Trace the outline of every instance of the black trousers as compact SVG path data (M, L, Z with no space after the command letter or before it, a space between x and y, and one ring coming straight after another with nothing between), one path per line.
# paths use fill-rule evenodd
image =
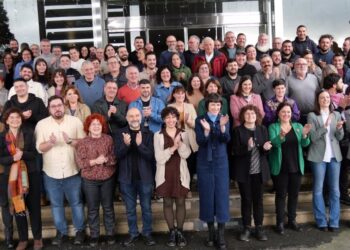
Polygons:
M261 226L263 223L263 187L261 174L251 174L246 183L238 182L241 199L241 208L242 222L244 227L251 227L251 221L252 207L253 209L253 214L255 226Z
M301 182L301 173L281 173L277 176L273 176L275 191L275 200L276 216L276 220L277 224L284 223L285 211L285 207L286 197L288 193L288 203L287 207L288 215L288 221L290 222L295 220L296 216L296 210L297 206L298 198Z
M13 237L13 217L10 213L9 209L8 196L8 181L9 175L5 174L0 174L0 202L2 218L4 226L5 235L5 239L8 239Z
M341 163L340 172L339 186L340 192L340 197L346 197L350 194L348 192L349 184L348 173L350 164L350 160L345 156L347 156L348 146L341 145L341 150L343 157L343 159Z
M82 178L82 185L83 191L85 195L86 202L88 209L88 213L87 217L90 230L90 236L96 238L100 236L100 228L99 211L100 205L102 205L103 211L103 216L106 235L114 235L115 219L113 200L114 193L115 187L115 179L114 175L107 180L97 181L89 180Z
M25 198L25 203L29 212L29 216L33 235L34 239L42 239L42 232L41 209L40 203L41 191L41 180L42 182L41 174L38 170L37 172L28 173L29 183L29 192ZM17 215L15 216L18 232L20 242L21 241L28 241L28 224L27 217L22 215Z

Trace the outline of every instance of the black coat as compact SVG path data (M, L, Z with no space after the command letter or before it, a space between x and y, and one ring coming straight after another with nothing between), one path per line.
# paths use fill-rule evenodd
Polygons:
M22 126L22 130L24 139L24 146L22 160L24 160L26 164L29 173L30 172L35 172L40 171L40 168L37 166L36 161L37 153L35 145L35 140L34 136L33 131L32 129L28 127ZM5 135L6 137L7 130L3 131L5 132L0 133L0 163L4 168L4 174L8 175L11 167L12 163L14 163L13 158L10 154L7 148L6 144L6 140Z
M142 138L142 143L137 147L138 153L138 159L137 159L139 175L142 183L146 184L150 184L154 182L155 164L154 154L153 137L153 133L147 128L141 128ZM119 170L118 168L119 173L118 178L119 182L127 184L132 184L132 159L133 155L130 150L131 146L127 146L124 142L123 137L123 133L130 133L129 127L128 127L117 130L117 131L114 137L115 145L115 152L118 164Z
M245 125L241 125L235 128L232 136L233 140L233 169L234 177L236 181L244 183L248 181L249 175L250 166L251 158L251 151L248 150L248 141L251 136L251 131L243 126ZM263 183L270 179L270 173L267 158L268 151L266 151L262 148L265 142L269 141L268 133L265 126L256 126L254 137L254 141L260 153L260 165Z
M3 110L3 115L7 109L14 107L18 108L23 112L29 110L33 111L32 112L32 116L28 119L23 121L23 124L29 127L33 130L34 130L37 123L44 118L48 117L48 111L45 105L41 99L37 97L33 94L29 93L27 101L23 103L19 103L17 97L17 95L12 96L5 104Z

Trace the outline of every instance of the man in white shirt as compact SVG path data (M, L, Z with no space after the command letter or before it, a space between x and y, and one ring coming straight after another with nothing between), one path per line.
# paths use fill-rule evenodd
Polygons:
M43 100L43 101L46 107L47 106L48 96L46 91L41 83L33 81L32 79L33 75L33 71L32 67L28 64L24 64L21 68L20 73L21 78L23 78L27 83L29 88L28 92L33 94L37 97ZM14 87L11 87L11 88L8 95L8 99L9 101L11 97L16 94Z
M66 197L72 210L73 223L77 232L73 244L78 245L82 244L85 238L84 211L81 196L81 179L74 158L75 149L74 148L78 140L84 138L83 123L76 117L64 114L64 103L62 98L58 96L51 96L48 101L48 108L50 116L38 122L35 129L36 141L36 147L38 152L42 153L43 157L44 185L50 199L53 218L57 232L56 236L52 241L52 245L60 246L63 241L67 239L68 229L67 223L65 218L64 197Z

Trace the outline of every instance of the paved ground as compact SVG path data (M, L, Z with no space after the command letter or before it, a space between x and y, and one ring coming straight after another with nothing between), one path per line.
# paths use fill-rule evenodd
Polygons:
M237 240L239 229L231 229L226 231L226 236L228 244L228 249L237 250L249 250L253 249L270 250L275 250L279 249L288 250L304 250L308 249L317 250L325 249L330 250L345 250L350 249L350 228L343 222L339 233L321 232L314 227L314 225L303 225L303 232L299 233L287 229L284 236L277 235L273 230L273 228L267 228L266 231L269 238L268 242L260 242L252 238L250 242L246 243ZM50 246L50 240L45 240L46 250L70 250L81 249L100 250L104 249L108 250L121 249L125 249L118 243L112 246L108 246L102 243L98 247L94 248L87 245L77 247L68 242L61 246L61 248ZM186 235L189 243L187 247L183 248L185 250L200 250L211 249L204 246L203 243L206 237L206 232L187 232ZM148 247L144 246L142 241L136 243L134 247L126 248L139 250L148 249L157 250L172 249L165 245L167 238L167 234L154 234L157 244L155 247ZM117 240L121 242L124 236L117 236ZM5 245L1 244L0 245L1 250L5 249Z

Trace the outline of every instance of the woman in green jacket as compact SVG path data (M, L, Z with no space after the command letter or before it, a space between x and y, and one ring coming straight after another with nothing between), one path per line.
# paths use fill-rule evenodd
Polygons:
M270 140L273 146L269 156L269 162L272 176L276 192L275 200L276 212L276 231L283 236L284 232L285 198L288 192L288 227L296 231L301 231L301 227L296 222L296 209L301 181L301 177L304 173L304 163L302 147L306 147L311 143L308 135L311 128L311 124L307 124L303 127L300 123L291 122L292 112L292 107L288 102L283 102L278 107L276 111L279 120L269 126L269 134Z
M180 54L176 52L172 54L171 59L171 66L173 70L173 74L176 81L180 82L185 88L186 89L187 88L187 84L189 79L192 74L192 72L190 68L183 64L182 64L180 56Z

